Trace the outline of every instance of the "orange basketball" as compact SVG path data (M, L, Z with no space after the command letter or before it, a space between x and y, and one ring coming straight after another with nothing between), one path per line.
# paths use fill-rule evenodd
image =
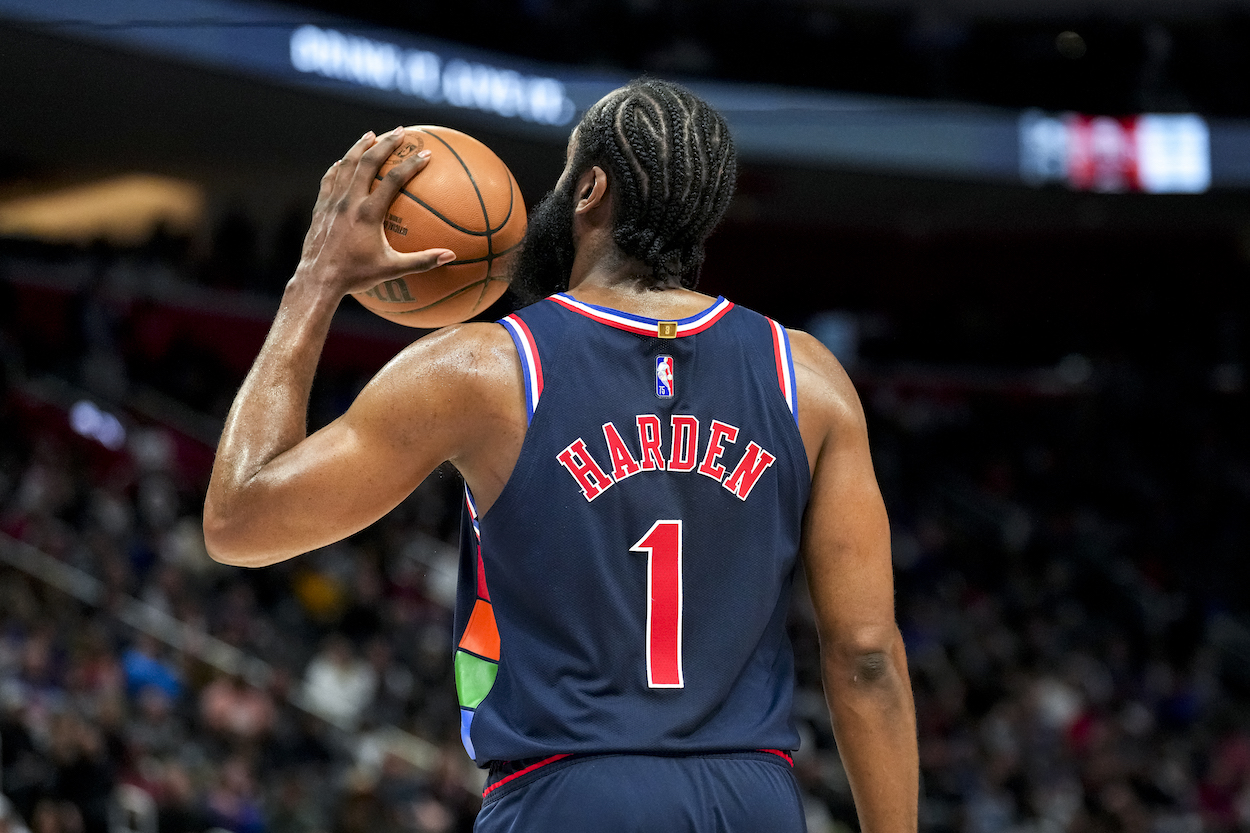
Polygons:
M432 153L425 167L407 183L389 209L384 222L386 238L397 251L412 252L441 247L454 251L455 260L431 270L386 281L354 296L369 310L389 320L411 327L434 328L464 321L481 312L500 297L509 283L509 262L517 251L526 227L526 211L519 189L508 167L485 145L464 133L438 125L405 127L405 140L382 166L379 177L403 159L426 148Z

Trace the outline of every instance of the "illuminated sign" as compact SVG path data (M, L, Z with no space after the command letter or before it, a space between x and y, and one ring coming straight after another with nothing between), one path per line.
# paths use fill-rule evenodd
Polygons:
M385 91L395 91L431 102L478 110L509 118L515 117L545 125L567 125L577 111L562 83L554 78L523 75L517 71L460 59L447 60L433 51L404 48L395 44L304 24L290 36L290 61L295 70Z
M1056 117L1028 111L1020 120L1020 150L1021 178L1036 185L1060 181L1077 190L1105 192L1141 191L1151 193L1202 193L1211 186L1210 134L1207 124L1200 116L1190 114L1172 115L1152 114L1119 118L1073 114Z

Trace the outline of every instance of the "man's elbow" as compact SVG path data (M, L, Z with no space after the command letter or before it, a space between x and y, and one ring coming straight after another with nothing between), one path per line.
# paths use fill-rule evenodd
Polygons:
M210 558L219 563L234 566L244 566L242 556L237 547L232 546L228 526L218 518L212 515L206 509L203 521L203 530L205 547Z
M255 567L271 563L273 559L267 559L264 554L248 546L248 539L238 520L218 510L210 500L206 502L203 519L203 530L205 546L209 556L216 562L232 566Z
M853 659L853 670L852 677L853 681L869 684L878 683L890 673L892 664L890 656L885 650L874 650L856 655Z
M876 688L891 685L907 678L906 657L901 635L896 626L866 628L835 641L824 650L826 669L834 672L834 677L856 687Z

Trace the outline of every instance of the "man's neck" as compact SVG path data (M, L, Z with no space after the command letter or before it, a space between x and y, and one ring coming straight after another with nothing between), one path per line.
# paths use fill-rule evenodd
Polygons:
M657 285L650 266L623 253L615 244L606 230L597 231L580 239L570 278L568 293L578 300L650 318L676 320L697 314L712 304L714 298L682 287L676 277Z
M602 276L585 279L570 287L569 294L577 300L650 318L678 320L697 314L710 306L715 301L712 297L682 287L675 282L657 287L635 274L627 274L609 278Z

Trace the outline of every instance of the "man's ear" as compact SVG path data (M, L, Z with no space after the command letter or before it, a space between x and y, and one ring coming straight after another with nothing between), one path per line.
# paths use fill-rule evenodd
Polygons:
M574 193L574 214L585 214L592 211L601 206L607 207L608 179L605 171L600 167L596 165L587 170L579 177Z

